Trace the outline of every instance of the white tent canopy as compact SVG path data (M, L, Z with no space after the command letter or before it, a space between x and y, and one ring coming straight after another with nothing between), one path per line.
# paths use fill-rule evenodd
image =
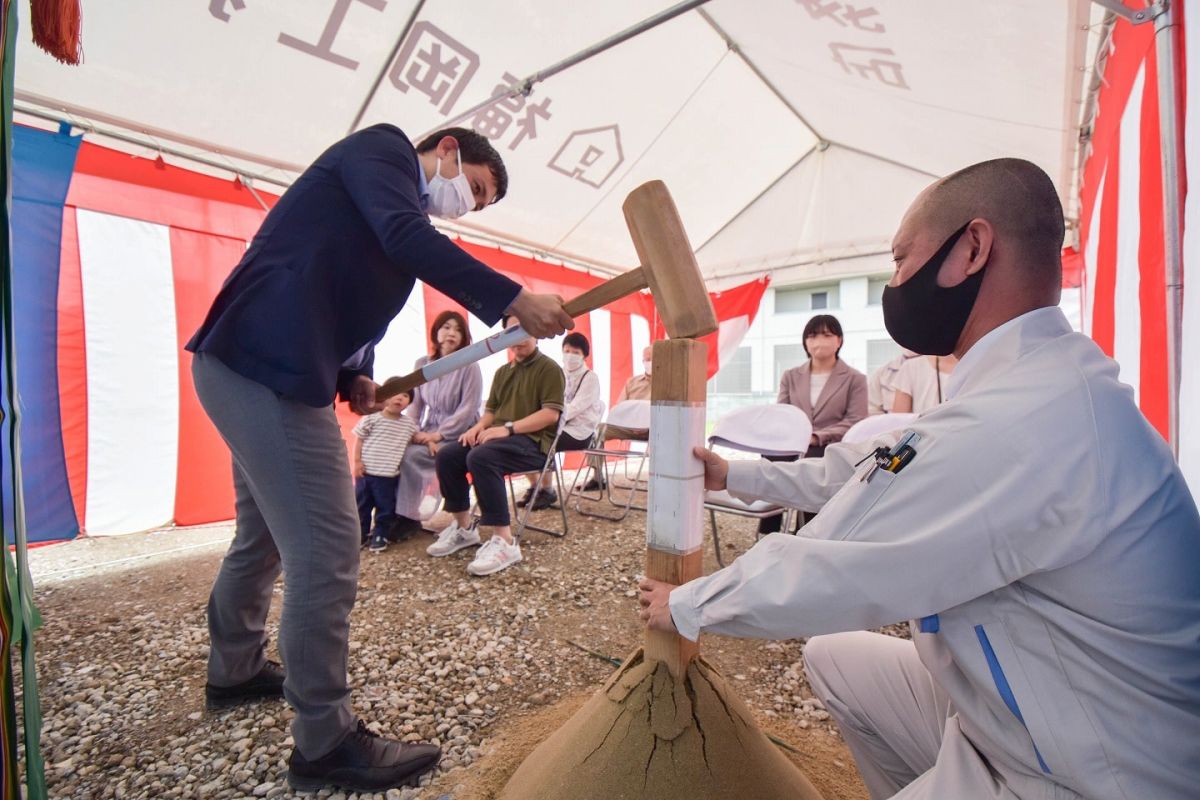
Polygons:
M836 2L832 0L711 0L535 84L532 94L506 98L461 123L493 135L511 175L507 199L463 221L458 229L602 271L624 270L637 262L619 208L627 192L648 179L661 178L670 186L706 274L720 283L743 281L751 273L773 272L777 281L800 280L838 270L890 272L889 239L908 201L934 177L986 158L1014 155L1034 160L1050 173L1074 218L1082 99L1095 47L1088 39L1092 8L1086 0L979 2L952 0ZM16 76L17 108L65 117L85 127L122 133L146 145L120 145L147 154L156 148L193 153L251 176L266 190L285 185L327 146L358 127L391 121L416 138L551 65L673 6L662 0L618 0L585 4L543 0L217 0L183 3L127 0L85 8L83 66L66 68L32 46L24 27Z

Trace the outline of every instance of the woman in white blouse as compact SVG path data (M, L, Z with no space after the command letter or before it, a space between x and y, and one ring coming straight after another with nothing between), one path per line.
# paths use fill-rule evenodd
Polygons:
M583 450L590 446L595 431L603 415L605 405L600 395L600 384L597 376L586 365L585 361L590 352L590 345L583 333L573 332L564 337L562 346L565 383L564 390L564 410L560 417L560 429L557 450L561 452ZM552 477L548 471L543 477L542 486L532 508L538 510L551 507L558 500L557 493L551 483ZM533 494L533 484L537 479L537 474L529 474L530 487L516 505L523 507L529 503Z
M944 402L946 386L957 362L956 356L950 355L941 357L927 356L910 359L903 364L898 371L893 382L895 391L892 412L911 412L920 414Z

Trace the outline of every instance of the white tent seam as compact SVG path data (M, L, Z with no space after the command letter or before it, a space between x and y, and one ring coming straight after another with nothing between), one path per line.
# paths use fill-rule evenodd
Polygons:
M766 272L773 273L780 270L881 256L892 256L892 250L876 250L838 255L826 255L818 254L812 257L795 260L784 260L776 262L768 262L731 270L722 272L714 272L707 277L712 280L722 279ZM881 274L888 270L880 270Z
M555 250L591 217L591 216L624 181L648 154L706 84L731 52L727 47L721 55L655 135L617 179L612 181L608 189L604 191L592 206L550 247L551 251Z
M119 131L103 129L88 121L80 120L66 108L58 114L17 105L13 112L55 123L65 123L88 134L104 137L153 150L159 154L168 155L228 172L241 178L258 180L278 186L284 189L288 188L292 182L260 173L255 173L242 169L231 163L225 153L220 151L204 151L227 160L223 162L174 148L164 146L157 142L150 133L142 134L147 138L142 138Z
M816 128L779 90L764 74L753 60L749 58L737 42L703 9L696 11L714 30L726 43L728 48L734 52L752 72L798 120L805 127L821 142L828 141Z
M15 90L13 98L62 114L70 114L90 121L94 120L145 136L153 136L185 146L194 147L206 152L244 160L267 167L297 174L303 172L306 166L272 159L256 154L228 148L209 142L184 136L104 113L21 90ZM86 129L87 125L77 126Z
M871 152L849 145L835 141L828 141L830 146L839 148L858 155L885 163L923 175L936 179L940 179L944 176L907 163L901 162L879 154Z
M356 132L366 112L374 100L379 88L391 65L413 27L425 4L425 0L418 0L411 12L409 17L389 54L381 66L378 74L347 131L347 135Z
M450 127L474 116L497 102L520 95L528 96L534 85L625 42L704 4L710 0L684 0L675 5L622 30L541 70L536 71L502 92L472 106L443 122L440 127ZM431 130L422 135L422 139L435 131Z
M698 256L703 250L707 246L731 225L740 218L761 199L797 168L810 156L816 152L823 150L822 141L818 141L791 164L714 232L695 248L695 252Z

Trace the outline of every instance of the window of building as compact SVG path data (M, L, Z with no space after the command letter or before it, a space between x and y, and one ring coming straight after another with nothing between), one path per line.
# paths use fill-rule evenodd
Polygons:
M840 301L840 287L835 284L823 286L780 288L775 291L774 309L775 313L800 313L825 310L838 308Z
M878 278L868 280L868 304L874 306L881 305L884 288L891 278Z
M774 364L774 386L778 387L785 371L804 363L808 357L805 352L802 344L787 344L775 345L773 350Z
M709 392L716 394L749 394L752 390L752 348L748 346L738 347L732 358L720 367L719 371L709 383Z
M867 341L867 374L869 378L876 370L901 353L900 347L891 339L872 339Z

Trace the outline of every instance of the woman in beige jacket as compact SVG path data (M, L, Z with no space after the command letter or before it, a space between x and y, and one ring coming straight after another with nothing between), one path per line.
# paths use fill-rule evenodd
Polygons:
M807 322L803 334L803 345L809 361L783 372L777 401L795 406L803 410L812 422L812 436L805 457L819 457L824 455L826 446L840 441L849 428L868 414L868 393L866 376L840 360L839 354L843 341L842 327L836 317L829 315L816 315ZM780 529L781 517L764 518L760 524L760 533L776 532ZM772 460L796 460L792 458L778 458Z

